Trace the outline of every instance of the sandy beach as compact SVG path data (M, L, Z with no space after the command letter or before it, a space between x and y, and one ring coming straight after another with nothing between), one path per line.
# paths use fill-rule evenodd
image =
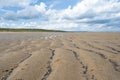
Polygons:
M69 33L53 33L34 33L30 32L26 33L15 33L17 32L12 33L8 33L2 32L4 33L0 33L0 80L120 80L120 33L110 32L102 32L104 33L98 32L93 32Z

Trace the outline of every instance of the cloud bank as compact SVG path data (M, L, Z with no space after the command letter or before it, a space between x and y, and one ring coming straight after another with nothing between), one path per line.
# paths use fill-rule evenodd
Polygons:
M47 6L45 2L41 2L37 3L37 0L36 1L28 0L21 0L23 1L15 0L11 0L7 2L7 0L1 0L0 3L0 9L1 7L0 14L0 27L19 28L33 28L52 29L59 29L64 30L89 31L120 31L120 1L118 0L84 0L80 1L73 6L69 5L67 8L61 9L56 9L52 6L51 8L51 5L55 5L54 4L48 5ZM7 9L4 7L8 7L13 9ZM15 10L16 9L18 10Z

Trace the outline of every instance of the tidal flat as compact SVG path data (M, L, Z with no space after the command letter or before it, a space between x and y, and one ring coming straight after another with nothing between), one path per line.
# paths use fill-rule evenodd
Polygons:
M120 33L114 32L78 32L74 33L66 32L51 32L53 33L47 32L43 32L45 33L39 32L1 32L0 35L0 80L120 80Z

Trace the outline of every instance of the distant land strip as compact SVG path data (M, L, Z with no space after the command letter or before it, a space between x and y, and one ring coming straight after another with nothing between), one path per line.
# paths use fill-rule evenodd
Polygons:
M21 28L17 29L13 28L0 28L0 32L64 32L66 31L58 30L54 30L42 29L29 29Z

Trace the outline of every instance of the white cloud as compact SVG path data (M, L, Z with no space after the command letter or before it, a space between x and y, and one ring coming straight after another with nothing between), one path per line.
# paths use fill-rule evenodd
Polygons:
M66 18L71 19L69 18L73 19L80 18L98 17L98 15L101 19L101 16L106 17L110 16L108 15L113 15L119 12L120 14L120 2L119 2L116 0L83 0L83 1L78 3L78 4L71 8L72 7L69 7L66 9L58 11L54 10L51 10L47 12L47 13L51 14L53 18L55 17L56 19L61 18ZM111 16L109 17L113 17L115 16Z
M94 24L90 25L92 24L88 24L84 23L86 24L82 23L78 24L73 22L69 23L70 22L61 23L63 22L56 22L52 21L54 22L50 21L52 22L41 22L43 23L39 22L23 22L19 23L9 22L0 22L0 27L2 27L2 29L4 25L4 28L31 28L37 29L35 28L40 29L48 29L63 30L68 30L69 31L73 30L80 31L78 30L85 31L104 31L102 30L106 31L104 30L109 31L114 31L112 30L116 31L120 31L120 28L116 27L118 28L115 28L111 26L107 26L103 24L99 25L101 24Z
M105 18L112 17L116 16L117 13L120 13L120 2L119 2L116 0L84 0L80 2L73 7L69 6L68 7L67 9L59 10L52 9L48 8L48 10L46 10L46 7L48 7L45 3L42 2L38 5L30 6L30 5L26 7L24 7L26 8L17 12L18 17L20 13L21 16L25 16L28 15L29 17L32 16L34 16L30 18L34 18L35 15L39 16L38 15L37 13L42 13L42 15L44 15L50 19L68 19L66 18L71 19L78 19L93 18L101 18L101 17ZM9 15L7 14L9 13L10 16L11 12L7 11L9 12L5 14ZM13 16L12 17L16 16L15 15ZM13 11L12 14L13 15ZM16 14L15 12L14 14Z
M46 4L42 2L41 1L40 5L35 5L35 7L39 12L44 13L46 10Z
M11 7L15 6L18 6L23 7L27 6L32 2L34 1L32 0L0 0L0 8L4 7L5 6L13 6ZM35 1L37 0L33 0Z
M20 4L15 4L16 2L11 1L10 3L9 1L7 5L11 6L14 5L20 5L25 6L25 8L16 12L11 11L7 11L2 17L4 19L9 20L30 19L28 20L36 18L39 20L36 22L30 22L32 21L25 23L25 22L18 26L18 27L22 27L21 26L26 28L27 27L39 28L56 29L70 29L77 28L83 30L85 30L106 29L104 28L113 29L109 27L115 27L120 30L119 26L120 24L120 4L119 0L83 0L75 5L76 6L70 7L72 6L68 6L68 8L60 10L54 9L53 8L51 3L51 6L47 6L46 4L42 2L38 5L29 5L31 2L31 0L24 0L26 1L17 2ZM48 20L46 21L38 21L42 18L46 18ZM6 26L10 24L9 23L4 23L6 24L1 24L1 26ZM10 25L15 27L18 25L16 24L11 24ZM16 1L18 0L13 0Z
M46 5L45 4L41 2L40 5L31 6L27 6L23 9L16 12L12 11L8 11L2 16L4 19L13 20L26 19L30 19L42 17L46 11L46 7L45 9Z
M25 19L38 18L40 14L34 6L29 6L25 8L26 9L21 10L16 13L15 14L18 20L19 19Z

